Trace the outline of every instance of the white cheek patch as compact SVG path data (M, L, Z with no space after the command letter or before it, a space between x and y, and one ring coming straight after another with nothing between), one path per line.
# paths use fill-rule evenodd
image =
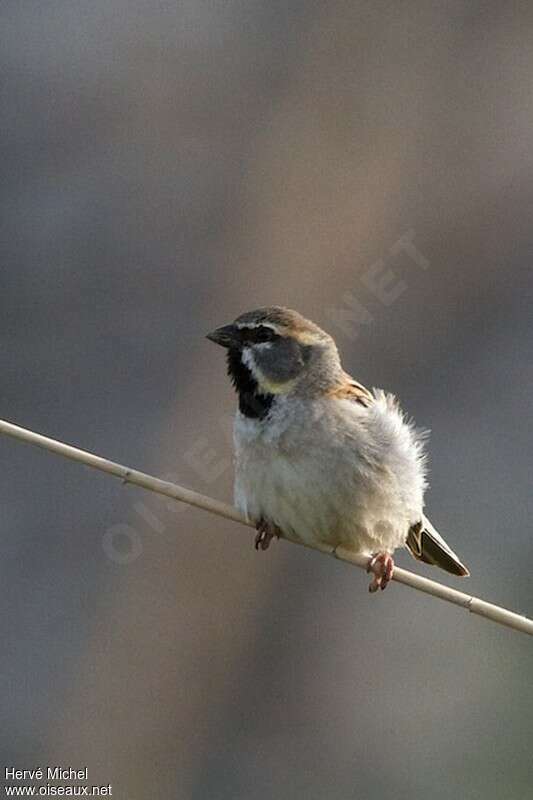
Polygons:
M253 376L262 389L268 381L266 377L256 362L253 351L251 347L244 347L242 351L242 361L244 365L248 367ZM253 347L263 347L263 345L256 345Z
M242 360L243 364L249 368L253 375L258 381L257 367L252 351L250 347L244 347L242 350Z

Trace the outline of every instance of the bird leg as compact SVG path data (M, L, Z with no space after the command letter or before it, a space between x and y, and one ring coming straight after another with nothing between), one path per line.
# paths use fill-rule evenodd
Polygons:
M367 573L372 573L374 577L369 586L369 590L372 594L379 589L384 590L388 584L392 577L394 569L394 562L392 556L387 553L383 552L374 555L370 560L367 566Z
M260 549L264 551L267 550L270 544L271 540L275 537L279 538L281 533L280 529L272 523L262 518L257 522L256 527L257 533L255 539L255 549L258 550Z

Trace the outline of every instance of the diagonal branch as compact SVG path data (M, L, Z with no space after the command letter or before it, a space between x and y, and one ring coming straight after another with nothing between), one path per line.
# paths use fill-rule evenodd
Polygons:
M98 456L20 427L6 421L0 420L0 433L24 441L119 478L125 483L131 484L205 510L217 515L253 528L252 523L244 518L234 507L170 482L164 481L143 472L126 467ZM526 634L533 635L533 621L525 617L493 604L454 589L401 568L395 568L393 580L461 607L470 612ZM312 548L359 567L366 570L368 558L342 547L334 548L317 545Z

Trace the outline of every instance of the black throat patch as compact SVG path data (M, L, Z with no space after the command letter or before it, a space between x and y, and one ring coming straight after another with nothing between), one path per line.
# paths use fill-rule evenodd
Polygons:
M268 414L274 400L274 395L261 393L257 382L249 368L242 362L241 351L230 348L227 353L228 374L238 394L239 400L239 409L243 415L249 418L260 419L264 419Z

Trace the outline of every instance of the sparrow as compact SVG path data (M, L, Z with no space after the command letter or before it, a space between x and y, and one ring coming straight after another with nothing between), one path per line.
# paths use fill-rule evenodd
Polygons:
M425 437L403 413L395 396L380 389L370 391L344 371L334 339L298 312L275 305L244 313L230 324L216 329L206 337L227 350L228 373L239 397L234 426L235 466L235 505L256 526L255 549L266 550L273 538L281 536L307 545L342 546L369 557L367 571L373 576L368 590L386 589L394 570L393 552L405 546L415 558L458 576L467 576L469 571L424 515L424 494L427 487Z

